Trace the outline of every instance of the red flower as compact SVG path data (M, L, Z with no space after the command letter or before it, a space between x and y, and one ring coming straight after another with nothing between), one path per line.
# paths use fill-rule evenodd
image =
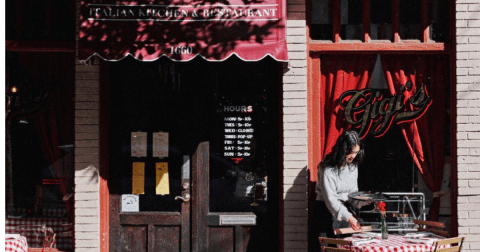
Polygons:
M385 211L386 204L382 201L378 203L378 207L381 212L385 212L386 210Z

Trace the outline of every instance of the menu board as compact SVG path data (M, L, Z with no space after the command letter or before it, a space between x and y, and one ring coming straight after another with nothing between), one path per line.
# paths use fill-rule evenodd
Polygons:
M224 110L223 124L224 122L224 135L223 156L232 159L237 163L244 159L252 156L254 131L252 118L253 106L225 106L223 112Z
M169 133L167 132L155 132L157 133L153 133L153 152L152 156L155 157L161 158L168 157L168 149Z
M147 155L147 133L145 132L131 132L131 156L134 157L146 157Z

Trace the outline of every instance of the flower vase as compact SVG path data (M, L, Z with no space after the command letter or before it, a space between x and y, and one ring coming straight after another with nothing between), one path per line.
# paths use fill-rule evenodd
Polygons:
M381 221L381 239L388 239L388 227L384 216L382 214Z

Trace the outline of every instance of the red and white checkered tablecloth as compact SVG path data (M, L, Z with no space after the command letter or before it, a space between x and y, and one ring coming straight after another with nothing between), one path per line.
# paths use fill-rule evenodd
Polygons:
M56 235L53 247L58 249L71 250L73 242L72 235L72 224L69 224L67 218L6 218L5 225L5 233L18 233L26 237L29 247L43 247L43 242L45 238L45 234L44 232L45 228L51 228Z
M355 252L429 252L433 251L433 247L434 246L420 243L415 243L409 242L405 236L393 234L390 234L387 240L382 240L378 243L370 243L358 245L354 245L352 249ZM356 239L360 239L362 238L350 237L345 239L352 241ZM443 248L440 245L439 248Z
M27 240L25 236L18 236L20 237L12 238L6 238L5 241L5 251L8 252L28 252L28 247Z

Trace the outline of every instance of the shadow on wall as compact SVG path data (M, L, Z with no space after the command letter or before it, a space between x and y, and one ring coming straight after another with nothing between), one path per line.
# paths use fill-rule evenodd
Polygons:
M75 182L74 187L75 193L80 193L86 190L90 190L86 187L90 187L92 185L98 185L99 181L99 169L92 164L89 165L83 168L77 169L76 167L75 172Z
M300 169L291 169L284 173L284 188L289 187L284 193L284 250L289 251L293 249L306 251L308 247L307 237L308 238L308 201L309 175L307 167L306 166Z

